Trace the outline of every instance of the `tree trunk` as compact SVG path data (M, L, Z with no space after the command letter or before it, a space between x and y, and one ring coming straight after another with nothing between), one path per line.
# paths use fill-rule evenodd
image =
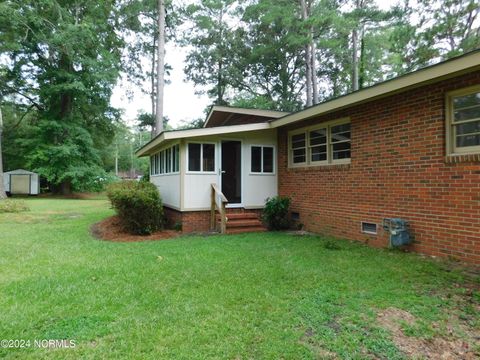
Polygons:
M4 185L3 161L2 160L2 141L3 125L3 121L1 107L0 110L0 200L7 198Z
M314 105L319 103L318 81L317 72L316 50L316 45L313 38L313 33L312 35L311 51L312 71L312 86L313 98L312 100Z
M312 96L312 63L311 58L310 45L307 45L305 49L305 53L306 73L306 103L307 107L313 105Z
M223 74L223 62L221 58L218 62L217 86L217 94L216 105L226 105L226 103L224 99L224 90L223 81L224 83Z
M358 38L357 29L353 29L352 34L352 90L355 91L359 89L358 62L357 46Z
M72 182L69 180L64 180L53 188L53 192L56 194L63 195L71 195L72 193Z
M217 86L217 94L216 105L225 105L224 96L224 88L223 63L223 59L221 55L218 61ZM223 41L223 22L224 10L223 5L218 16L218 22L220 29L219 38L220 36L221 41ZM222 46L223 48L223 45L219 45Z
M365 53L364 28L362 27L360 35L360 50L359 65L358 84L360 90L364 87L365 79Z
M305 48L306 82L306 103L307 107L312 105L312 68L311 47L309 42ZM307 6L305 0L300 0L301 12L303 21L306 21L308 18L308 13Z
M156 43L156 37L154 34L153 41L152 53L151 74L151 113L152 119L156 119L156 102L155 79L156 75L155 71L156 63L156 50L157 52ZM154 137L156 133L155 126L156 125L152 124L151 135L152 139Z
M164 104L164 89L165 81L164 77L165 71L165 21L166 17L165 10L165 4L164 0L158 0L158 37L157 60L157 90L156 113L156 128L155 130L157 135L163 132Z

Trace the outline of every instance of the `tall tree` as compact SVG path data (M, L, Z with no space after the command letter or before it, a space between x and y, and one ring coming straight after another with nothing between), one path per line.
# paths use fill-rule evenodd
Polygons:
M163 130L164 102L165 71L165 30L166 26L165 1L163 0L158 0L158 37L157 60L157 87L155 115L156 121L155 120L156 133L159 134L164 131Z
M308 41L305 47L305 65L306 81L305 79L306 85L306 105L310 107L313 103L313 74L316 70L313 66L312 58L315 56L312 51L312 41ZM300 4L302 17L303 22L308 22L309 18L309 10L307 6L307 2L304 0L300 0Z
M288 111L298 110L303 105L302 96L305 86L305 38L303 30L304 25L301 16L298 2L289 0L259 0L248 3L242 15L243 27L242 31L237 31L236 35L242 42L242 56L237 57L243 60L238 62L239 76L242 80L236 87L250 96L261 97L272 105L272 109Z
M436 55L444 59L449 58L476 49L480 47L480 27L478 23L478 19L480 12L480 3L475 0L427 0L421 0L419 3L423 21L426 29L421 34L424 46L431 47L436 50Z
M63 0L47 0L40 2L31 0L22 2L4 1L0 6L0 50L3 56L9 59L5 74L0 81L3 92L19 93L29 103L36 106L38 119L34 127L34 136L25 140L31 150L28 156L30 166L66 194L74 188L79 189L91 179L103 173L102 164L98 149L111 141L112 125L119 114L109 106L112 89L122 68L121 51L125 44L121 36L121 20L117 3L112 0L99 2L93 0L78 2Z
M184 33L181 43L192 48L186 58L185 74L187 79L200 86L208 88L206 92L212 98L214 103L218 105L223 105L227 104L226 94L229 86L233 85L232 74L237 73L233 66L237 53L233 47L233 30L228 23L228 19L234 17L236 0L202 0L197 4L189 5L185 11L185 16L193 23L193 27ZM204 93L200 89L199 94Z

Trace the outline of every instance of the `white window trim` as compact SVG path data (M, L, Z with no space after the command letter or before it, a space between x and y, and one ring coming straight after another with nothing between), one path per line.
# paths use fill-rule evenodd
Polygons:
M446 155L451 156L473 154L480 154L480 146L474 146L456 148L456 127L455 125L468 122L477 121L474 119L472 119L455 123L454 120L454 113L453 98L456 97L463 96L480 92L480 85L477 85L449 92L446 95L446 102L445 106L446 112L445 111L446 117L445 121L446 131Z
M249 147L249 155L250 159L249 174L252 175L264 175L269 176L276 175L276 149L275 145L265 144L251 144ZM273 157L272 162L273 160L273 171L271 172L264 172L263 169L263 160L263 148L266 148L264 147L272 148L273 150ZM262 148L261 153L261 170L260 172L256 172L252 171L252 148L254 147L258 147Z
M180 161L179 163L179 167L178 171L166 173L166 150L170 148L173 154L173 149L176 145L180 146L180 142L176 142L159 150L153 154L152 153L151 158L158 158L158 162L159 172L155 173L151 167L150 171L154 173L150 175L155 177L164 176L179 175L180 173ZM163 173L162 173L160 157L161 158L163 153L163 155L164 160L163 163ZM171 169L173 169L173 155L171 158ZM179 150L179 155L180 153L180 148ZM156 162L155 160L154 163Z
M288 168L297 168L317 166L327 166L343 164L351 164L351 158L345 159L338 159L336 160L332 159L331 143L331 127L348 123L351 123L350 118L342 118L331 121L323 122L318 124L305 127L288 132ZM327 160L323 161L311 161L310 131L321 129L326 127L327 131ZM305 132L306 150L306 161L301 163L293 163L292 152L292 136ZM350 140L350 144L352 144L352 140Z
M186 143L186 174L209 174L209 175L213 174L217 174L216 167L217 169L217 143L213 142L203 141L190 141ZM200 144L200 171L195 171L189 170L189 144ZM214 170L212 171L203 171L203 144L210 144L214 145Z

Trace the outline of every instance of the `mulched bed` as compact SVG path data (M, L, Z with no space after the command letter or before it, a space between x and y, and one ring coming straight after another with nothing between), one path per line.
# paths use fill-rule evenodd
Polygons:
M112 216L92 225L91 230L92 235L96 238L102 240L118 242L131 242L161 240L171 239L179 236L182 233L174 230L163 230L147 235L133 235L124 231L117 216Z

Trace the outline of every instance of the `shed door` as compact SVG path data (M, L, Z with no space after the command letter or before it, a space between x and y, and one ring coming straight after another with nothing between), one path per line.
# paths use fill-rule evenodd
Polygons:
M14 194L29 194L30 192L30 175L14 175L12 174L10 179L11 193Z

